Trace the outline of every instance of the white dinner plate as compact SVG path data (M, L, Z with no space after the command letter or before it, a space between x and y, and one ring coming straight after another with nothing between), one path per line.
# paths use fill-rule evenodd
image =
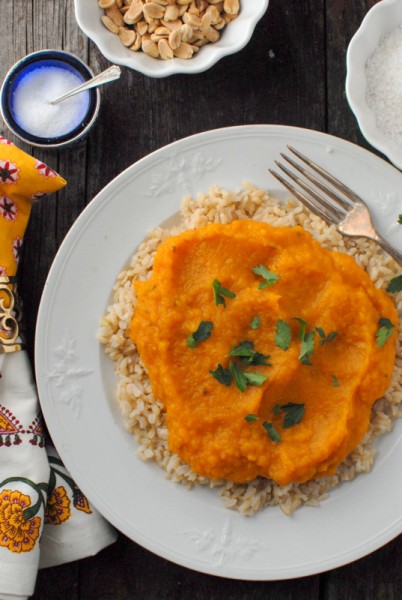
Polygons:
M124 429L114 398L115 377L112 364L96 338L99 322L111 300L111 290L117 275L127 264L132 254L148 232L178 210L184 195L207 191L213 183L236 191L246 179L277 194L280 188L267 171L289 143L319 162L367 200L380 232L402 251L402 227L396 223L402 206L402 176L395 168L371 153L343 140L314 131L282 126L257 125L220 129L188 137L156 151L129 167L104 188L85 209L65 238L50 271L39 311L36 340L36 368L38 388L47 425L61 457L77 483L100 512L125 535L149 550L180 565L205 573L244 580L264 580L285 579L314 574L346 564L375 550L402 532L402 480L399 474L402 460L402 423L398 420L392 432L378 439L378 454L372 471L334 489L320 507L301 507L289 518L277 508L267 508L250 518L224 508L215 490L200 488L189 490L165 479L163 471L153 463L143 463L136 455L136 442Z

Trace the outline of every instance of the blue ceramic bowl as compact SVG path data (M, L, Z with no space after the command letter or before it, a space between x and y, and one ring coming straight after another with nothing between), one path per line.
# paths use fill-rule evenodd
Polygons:
M74 124L68 132L56 137L42 137L26 131L17 121L14 105L15 92L22 79L37 69L55 67L73 74L83 83L94 76L91 69L77 57L64 51L48 49L32 53L21 59L10 69L5 78L0 91L0 109L3 120L12 133L24 142L37 147L59 149L64 148L76 143L87 135L97 119L100 106L100 93L96 87L83 93L89 94L87 109L79 122Z

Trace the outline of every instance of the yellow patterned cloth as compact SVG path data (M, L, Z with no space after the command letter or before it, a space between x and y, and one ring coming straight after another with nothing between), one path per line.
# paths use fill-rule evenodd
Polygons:
M0 293L0 599L25 600L33 594L38 568L52 566L92 555L116 540L116 532L90 504L68 473L54 448L45 446L45 436L37 393L27 353L23 351L2 352L1 345L6 327L1 310L12 311L6 300L10 296L3 287ZM6 283L7 292L13 288L7 278L16 276L22 243L33 202L63 187L67 182L44 163L27 154L0 136L0 275Z
M0 136L0 275L14 276L16 274L24 235L33 203L48 194L57 191L66 185L66 181L47 165L24 152L5 138Z

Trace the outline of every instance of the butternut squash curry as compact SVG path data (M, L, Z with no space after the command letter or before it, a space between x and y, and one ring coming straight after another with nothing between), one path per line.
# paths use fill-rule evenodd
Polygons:
M275 227L249 219L226 224L212 224L171 237L159 246L150 280L134 282L137 298L130 334L148 371L154 395L161 400L166 410L169 448L188 464L199 476L242 483L259 476L270 478L281 485L333 474L337 467L358 444L368 428L372 405L386 390L390 383L394 364L397 312L392 300L385 292L376 288L366 272L357 265L351 256L324 249L301 227Z

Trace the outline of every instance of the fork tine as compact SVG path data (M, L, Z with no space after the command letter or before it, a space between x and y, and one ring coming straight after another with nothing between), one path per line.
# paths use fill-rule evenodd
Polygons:
M314 204L321 211L326 214L328 220L332 223L338 223L344 216L337 208L332 205L324 198L316 193L316 191L297 175L290 171L286 166L279 162L275 161L278 167L291 179L307 193L310 200L310 204Z
M317 206L311 202L311 200L287 181L278 173L274 170L268 169L272 176L276 178L290 193L310 210L315 214L321 218L329 225L331 225L333 221L328 217L326 213Z
M353 201L358 202L364 202L356 193L343 183L339 180L333 176L327 171L316 163L290 145L287 145L288 149L325 179L332 185L347 196Z
M340 211L339 210L338 217L340 219L345 216L345 213L353 208L353 204L347 201L340 196L338 192L336 193L329 187L317 178L314 174L310 172L301 165L285 154L281 153L282 158L288 162L295 169L303 175L307 179L334 201L338 206L342 207L344 212ZM334 210L336 210L334 206Z

